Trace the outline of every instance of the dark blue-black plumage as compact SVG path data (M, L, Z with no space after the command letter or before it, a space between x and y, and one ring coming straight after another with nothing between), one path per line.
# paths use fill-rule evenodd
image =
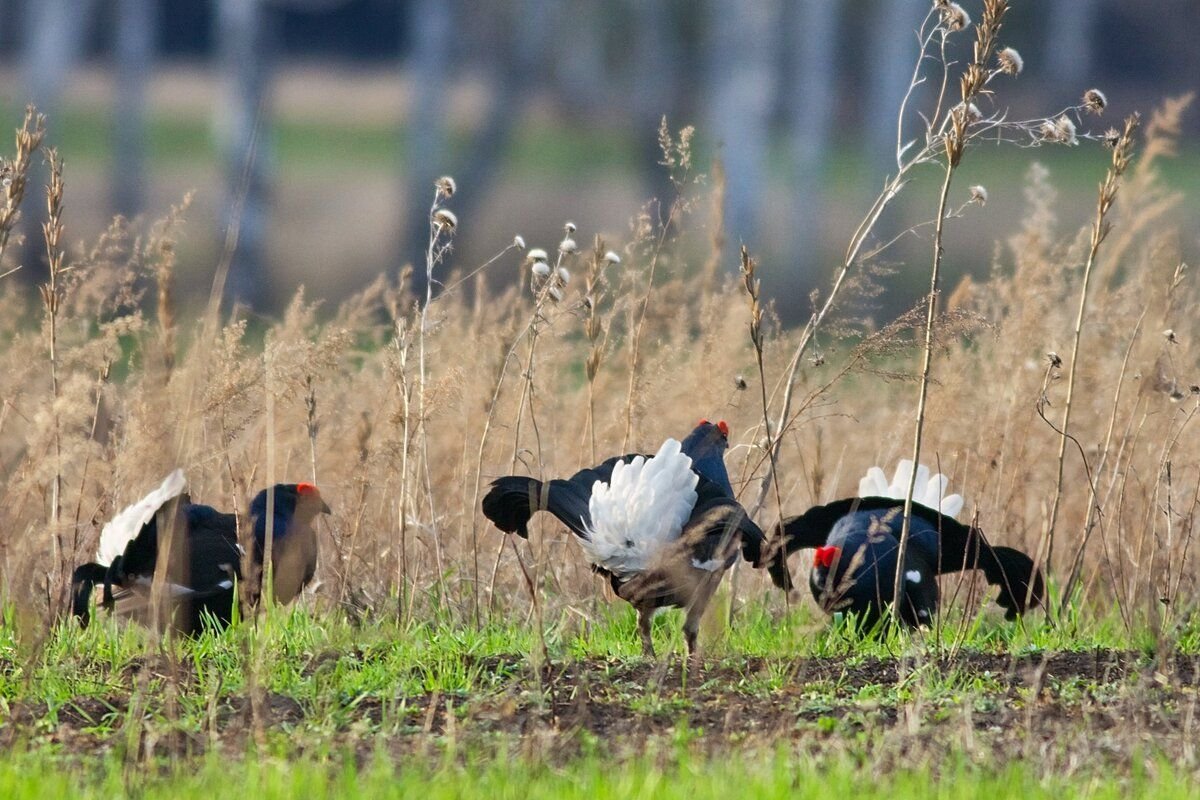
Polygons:
M109 565L90 563L79 566L73 573L73 613L85 626L90 618L90 601L96 585L103 586L102 605L146 621L151 586L161 558L165 557L164 590L174 627L186 633L197 633L208 622L224 625L230 621L237 601L235 582L243 579L243 552L237 540L237 516L194 502L185 494L161 507ZM254 538L254 552L250 560L253 597L258 595L267 544L268 518L273 535L270 542L274 597L281 602L289 602L314 576L318 546L313 520L318 513L329 513L329 508L313 484L278 484L257 494L250 504L249 515ZM170 526L169 547L160 542L160 526ZM268 491L274 498L268 515Z
M810 576L810 590L820 606L829 613L843 611L857 614L866 625L874 625L893 602L904 502L891 497L847 498L814 508L781 524L779 541L789 554L800 549L815 548L814 566ZM989 583L999 589L997 600L1010 619L1043 602L1045 591L1043 577L1027 554L1014 549L989 544L980 530L914 502L899 608L901 621L910 626L930 624L939 607L937 576L964 570L981 569Z
M667 606L686 607L689 613L684 628L689 651L694 654L699 621L723 573L740 555L757 566L761 559L765 540L762 532L736 500L724 462L728 441L728 425L703 421L681 442L681 452L691 458L691 468L698 476L695 490L697 497L679 538L666 547L651 567L634 576L619 576L595 564L592 569L608 579L615 593L637 607L644 652L652 654L648 624L655 608ZM592 524L589 504L596 482L610 483L617 463L631 461L639 454L627 454L609 459L594 467L582 469L569 478L543 481L525 476L508 476L495 479L482 502L482 511L500 530L527 538L529 519L538 511L549 511L578 537L587 541ZM781 557L772 572L787 577L786 564Z

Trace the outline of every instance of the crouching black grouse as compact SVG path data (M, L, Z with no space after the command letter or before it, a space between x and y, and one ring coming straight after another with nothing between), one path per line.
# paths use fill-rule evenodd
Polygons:
M90 600L97 585L103 586L102 604L119 614L150 623L151 591L159 557L166 556L164 590L167 613L178 630L191 635L200 631L207 617L224 626L231 620L236 597L235 580L241 580L242 547L238 546L236 516L190 502L182 470L176 470L154 491L113 518L102 531L96 562L79 566L73 574L73 613L85 627L90 618ZM274 598L288 604L314 576L317 554L317 538L312 522L317 514L331 512L314 484L278 484L255 495L248 513L254 534L254 596L258 594L267 543L267 519L272 517L271 557ZM159 529L169 530L169 551L163 554ZM268 514L268 493L274 500Z
M810 590L820 606L829 614L841 611L856 613L867 627L879 621L893 600L905 494L911 477L912 460L901 461L890 486L882 470L875 466L860 482L860 496L817 506L782 523L777 546L785 547L788 554L804 548L815 548L814 566L810 576ZM990 584L999 588L998 600L1009 620L1044 601L1044 580L1028 555L1012 548L989 545L981 531L953 519L964 505L960 495L944 496L947 480L942 474L932 476L924 465L918 468L899 616L906 625L914 627L931 623L939 602L937 575L979 568Z
M543 482L529 477L509 476L495 480L482 503L483 513L501 530L528 538L527 524L535 511L549 511L576 535L595 573L608 578L615 593L636 607L644 655L653 656L650 623L655 610L661 607L684 607L687 613L683 628L689 654L696 658L699 623L715 589L740 552L746 560L758 565L764 541L763 533L734 498L723 456L728 444L728 427L724 421L714 424L704 420L681 442L668 438L654 456L631 454L611 458L597 466L579 471L570 478ZM772 577L788 579L784 557L772 564Z

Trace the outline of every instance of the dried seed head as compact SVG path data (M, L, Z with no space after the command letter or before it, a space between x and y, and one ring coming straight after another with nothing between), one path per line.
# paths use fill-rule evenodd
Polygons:
M1102 136L1102 141L1105 147L1111 149L1116 147L1120 142L1122 134L1118 129L1111 127L1106 130Z
M1163 331L1163 335L1167 342L1173 344L1178 344L1178 339L1173 329L1167 329Z
M561 253L566 254L572 254L578 251L578 246L574 239L567 237L560 242L558 248Z
M621 258L615 251L609 250L604 254L603 259L606 262L611 265L621 264Z
M1019 52L1014 48L1010 47L1005 47L997 53L997 57L1000 71L1007 74L1015 76L1020 74L1023 69L1023 59Z
M569 221L565 223L564 228L565 233L569 236L574 234L578 228L574 222Z
M551 267L544 261L535 261L530 268L533 275L539 278L545 278L549 276L551 272Z
M741 391L745 391L748 387L748 383L745 378L741 375L737 375L734 380L734 385L736 390Z
M988 199L988 193L986 188L981 185L975 185L970 187L970 198L969 202L977 204L981 206L985 205Z
M563 285L565 285L569 283L571 276L569 271L564 267L559 267L557 271L557 276Z
M548 257L546 250L539 248L534 248L528 251L527 258L532 261L546 261Z
M458 223L456 215L448 209L442 208L436 208L432 215L432 220L436 226L440 227L452 232L456 229Z
M456 193L456 181L449 175L438 178L435 182L435 186L439 195L444 198L450 198Z
M1076 129L1074 122L1064 114L1055 121L1055 127L1058 133L1060 141L1071 146L1077 144Z
M1095 88L1091 88L1084 93L1083 98L1083 104L1086 110L1097 115L1101 115L1108 104L1107 99L1103 92Z
M968 124L973 124L983 120L983 115L979 108L973 103L962 104L961 102L953 108L952 113L956 115L962 115Z
M1077 145L1076 130L1074 123L1065 114L1054 120L1045 120L1040 129L1040 134L1044 140L1070 145Z
M564 295L561 289L556 286L550 286L547 291L552 300L557 303L563 300Z
M524 250L526 246L525 240L519 235L515 235L513 241L513 246L519 249Z
M971 20L968 14L958 3L953 2L945 3L939 2L934 5L939 8L942 24L948 31L953 32L962 30L970 25Z
M814 367L820 367L825 364L825 360L824 356L820 354L817 354L812 357L811 362Z
M1047 357L1052 368L1060 368L1062 365L1062 358L1054 351L1047 353Z

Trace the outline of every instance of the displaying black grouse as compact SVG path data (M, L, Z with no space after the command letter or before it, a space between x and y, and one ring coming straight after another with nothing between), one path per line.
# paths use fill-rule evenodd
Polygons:
M238 545L235 515L190 502L181 470L176 470L153 492L121 512L103 529L96 562L79 566L73 574L73 613L85 626L90 618L89 603L97 585L103 586L102 605L120 614L150 623L151 589L160 557L165 555L164 592L174 627L188 634L200 631L207 617L224 626L231 620L236 597L235 580L242 580L243 549ZM314 576L317 556L317 537L312 522L317 514L331 511L313 484L278 484L255 495L248 513L254 534L253 570L257 593L267 546L267 519L273 520L270 544L274 598L288 604ZM163 554L159 528L171 530L169 552ZM268 509L268 496L273 496L273 508Z
M683 628L689 654L696 658L698 625L722 576L740 554L754 565L761 560L764 534L735 499L723 459L728 443L728 425L704 420L681 442L668 438L654 456L631 454L611 458L596 467L583 469L566 480L556 479L545 482L525 476L507 476L495 480L482 503L483 513L501 530L528 538L527 524L534 512L549 511L574 533L594 571L609 580L615 593L636 607L644 655L653 656L650 622L657 607L684 607L687 612ZM772 576L787 581L786 561L782 554L772 566Z
M889 487L881 469L874 467L860 483L860 495L815 507L782 523L780 543L788 554L804 548L816 548L809 586L819 605L828 613L853 612L867 627L879 621L893 601L905 494L911 475L912 461L902 460ZM941 475L930 477L928 468L919 467L905 562L900 618L912 628L931 623L939 603L937 576L964 570L980 569L990 584L999 588L997 600L1010 620L1043 602L1045 591L1043 578L1028 555L1012 548L989 545L981 531L953 519L964 503L958 495L943 497L947 479Z

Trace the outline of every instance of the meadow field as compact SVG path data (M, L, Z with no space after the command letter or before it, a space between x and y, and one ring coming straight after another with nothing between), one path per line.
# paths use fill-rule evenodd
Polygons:
M71 200L71 152L31 109L5 158L0 260L0 797L372 796L623 797L812 796L1195 797L1200 772L1195 744L1200 631L1194 528L1200 496L1197 279L1184 259L1197 234L1174 223L1188 198L1167 181L1190 98L1170 99L1126 120L1105 117L1103 93L1036 119L1010 120L992 94L1015 76L997 36L1005 3L987 0L983 20L965 32L935 6L923 30L932 56L946 36L975 36L977 60L948 65L946 88L919 115L930 122L847 233L844 259L815 269L824 279L812 296L766 296L758 284L783 266L757 260L752 241L737 255L722 234L720 173L693 152L694 131L664 122L659 141L676 196L631 208L628 238L602 240L590 219L571 219L543 242L514 232L469 247L493 255L463 263L460 242L477 234L455 215L454 183L428 187L430 232L425 262L379 273L334 305L301 289L276 317L221 304L228 259L215 253L208 302L181 292L176 243L189 226L184 202L146 221L115 220L96 240L76 249L62 220ZM745 563L725 579L700 631L701 667L685 669L678 610L655 620L656 659L640 656L633 611L590 572L569 532L537 516L528 541L501 534L479 511L489 481L501 475L564 476L619 452L654 452L665 437L683 437L701 417L730 423L729 470L740 501L765 530L815 504L853 495L865 470L914 456L946 475L989 540L1035 553L1049 580L1047 607L1009 623L974 576L943 577L943 611L927 630L862 632L852 619L827 620L807 594L805 552L790 562L799 589L787 596ZM70 572L94 554L102 522L181 466L193 500L243 514L257 489L281 481L317 483L334 512L322 522L316 582L294 606L250 609L228 629L187 638L145 630L100 613L85 631L69 617ZM996 208L983 185L961 175L981 148L1002 145L1020 157L1025 199L1000 240L971 232ZM18 213L48 199L44 260L15 264ZM1037 160L1043 149L1069 147L1089 189L1065 188ZM987 258L988 275L946 284L944 261ZM899 285L930 287L899 316L877 313ZM921 222L897 222L888 210L897 197L926 207ZM26 185L30 164L48 161L49 187ZM922 260L897 261L893 245L915 241ZM430 294L412 292L414 270L429 278ZM38 292L11 271L36 271ZM554 270L534 271L537 247Z

